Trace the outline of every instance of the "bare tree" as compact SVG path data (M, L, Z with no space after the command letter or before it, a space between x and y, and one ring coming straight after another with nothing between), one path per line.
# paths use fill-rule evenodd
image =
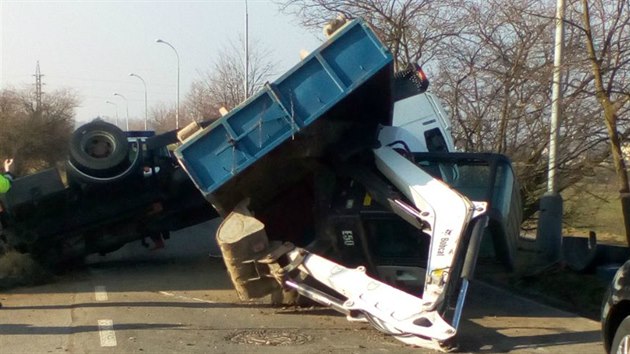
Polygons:
M265 83L274 75L273 69L276 64L272 59L271 51L261 48L258 44L250 45L249 56L249 67L248 84L249 92L245 93L244 81L245 73L245 56L242 45L237 46L235 42L231 42L219 52L218 57L212 68L203 77L192 84L191 92L187 98L188 111L195 115L195 120L216 118L220 107L231 109L262 88Z
M191 117L193 121L212 120L220 116L219 112L220 106L218 102L211 97L212 95L209 90L207 83L201 80L199 80L192 83L184 105L185 109L185 115Z
M157 133L162 133L176 129L175 128L175 110L176 110L175 106L167 106L162 103L152 107L149 114L151 121L151 125L156 132Z
M207 95L200 94L195 88L196 83L193 83L192 87L181 107L179 118L181 128L194 121L199 121L213 119L219 115L217 109L213 109L199 110L206 107L208 102ZM175 105L167 105L162 102L151 107L149 114L150 126L157 134L162 133L176 129L175 123L176 113L176 109ZM132 120L130 123L134 129L142 130L140 125L144 122L140 120Z
M628 112L630 104L630 3L626 0L581 0L581 26L573 22L574 26L582 30L585 46L593 77L594 93L602 111L608 137L620 195L627 241L630 246L630 188L627 170L622 151L624 132L628 130L627 119L623 119Z
M51 166L56 162L65 159L69 140L74 124L74 110L77 106L78 101L75 95L69 91L62 90L45 94L39 107L35 103L34 94L27 90L1 90L0 95L0 127L0 157L16 157L17 173L29 172Z
M481 151L496 151L509 155L515 163L525 196L525 216L532 215L537 209L537 201L546 189L551 86L553 34L555 1L524 0L510 3L495 1L473 4L468 9L470 15L462 35L449 41L450 56L440 57L440 72L434 88L449 102L458 140L466 150ZM595 96L587 88L593 79L585 62L583 36L574 28L569 28L565 40L565 64L563 80L563 102L558 161L559 165L559 190L563 190L587 176L610 155L605 146L607 139L605 130L600 121L591 118L599 114Z
M304 26L314 28L340 13L350 17L362 17L368 20L400 64L419 60L424 63L432 82L431 88L445 102L454 126L454 133L458 146L465 151L499 152L512 157L522 185L526 203L525 216L531 216L537 209L537 200L545 192L547 172L547 160L553 60L553 15L555 11L555 1L548 0L488 1L433 1L429 0L387 1L353 0L337 1L315 0L288 0L283 2L284 10L296 15ZM559 166L559 189L563 190L578 181L606 158L608 153L604 147L607 139L604 127L591 117L598 115L594 95L586 89L592 79L585 65L583 38L573 30L568 30L566 47L567 59L564 79L564 120L561 128Z
M348 18L361 17L371 24L380 38L390 49L396 61L395 67L405 67L410 63L417 63L424 64L430 62L441 50L441 43L443 39L460 34L461 13L458 6L453 6L450 1L430 0L415 0L393 1L371 0L286 0L281 2L283 11L293 14L306 28L321 29L326 22L341 14Z

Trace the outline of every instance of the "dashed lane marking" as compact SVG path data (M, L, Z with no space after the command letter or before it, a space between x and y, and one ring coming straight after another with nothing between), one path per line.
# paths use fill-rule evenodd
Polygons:
M101 347L113 347L117 346L116 336L113 327L113 321L110 319L102 319L98 321L98 326L99 330L100 340Z
M105 286L95 286L95 300L98 301L107 301L108 299L108 297Z

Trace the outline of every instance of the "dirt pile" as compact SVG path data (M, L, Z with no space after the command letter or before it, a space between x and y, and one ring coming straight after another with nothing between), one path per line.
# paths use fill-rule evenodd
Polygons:
M27 254L23 254L15 251L8 251L0 255L0 289L5 289L17 286L35 285L43 283L52 277L51 273L40 265Z

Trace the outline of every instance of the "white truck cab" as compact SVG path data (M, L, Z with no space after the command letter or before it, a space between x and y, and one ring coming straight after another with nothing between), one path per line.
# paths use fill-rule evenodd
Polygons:
M382 144L387 145L403 141L406 143L410 152L454 152L455 148L451 132L451 125L444 110L440 104L439 100L432 93L421 93L395 102L393 114L392 126L386 126L382 128L379 134L379 140Z
M412 151L443 152L453 152L455 149L452 135L451 124L437 97L430 93L426 92L421 94L415 95L398 101L394 103L393 119L392 125L406 130L419 137L424 146L417 147L421 150L416 150L412 148Z
M451 123L438 98L426 90L429 86L429 81L420 66L414 64L395 74L393 86L393 107L391 127L383 127L379 133L379 141L384 145L390 145L396 142L405 142L405 148L411 152L454 152L455 148L452 136Z

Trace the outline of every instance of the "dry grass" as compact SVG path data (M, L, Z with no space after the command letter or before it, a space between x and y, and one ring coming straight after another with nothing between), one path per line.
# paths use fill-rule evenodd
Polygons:
M564 234L574 236L587 236L591 230L596 232L599 243L618 245L626 245L625 232L620 200L614 182L606 182L608 183L586 184L578 185L570 189L563 192L564 206L564 221L565 229Z
M52 276L50 272L42 267L28 255L13 251L8 251L0 255L0 289L4 289L17 286L33 285L40 284L49 280Z
M598 320L604 295L609 283L608 279L594 272L586 274L574 271L562 262L554 264L547 264L537 250L535 242L522 242L517 256L516 269L513 273L508 273L502 268L488 270L481 264L479 278L541 302ZM625 232L621 205L614 179L603 178L598 181L575 186L563 192L563 236L587 236L591 230L597 234L597 243L619 246L626 246ZM533 228L528 235L535 238L536 230L536 221L527 225Z
M523 241L517 253L514 272L509 272L495 261L481 261L477 268L476 277L483 281L506 289L520 295L548 305L581 315L595 320L599 319L601 306L608 283L605 279L599 277L595 274L586 274L574 271L561 262L554 264L549 264L536 249L533 242Z

